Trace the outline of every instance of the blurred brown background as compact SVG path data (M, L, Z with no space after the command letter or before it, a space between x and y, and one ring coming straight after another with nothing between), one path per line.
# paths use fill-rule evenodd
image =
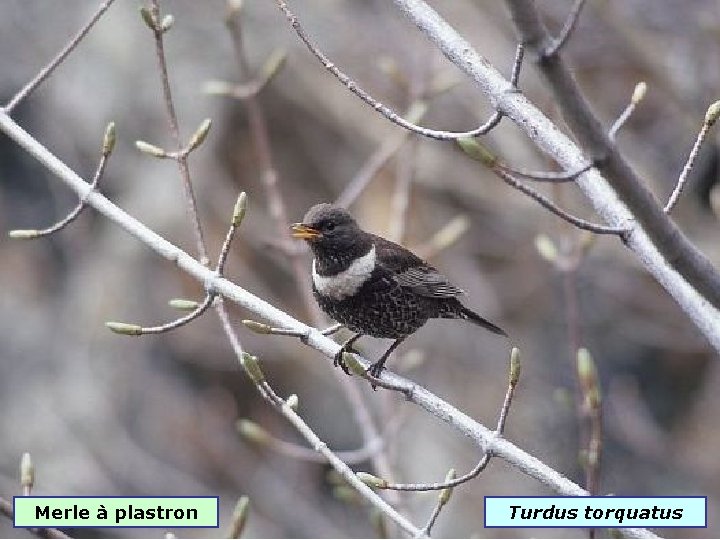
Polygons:
M220 495L224 525L238 496L249 494L252 507L247 537L373 536L377 532L366 505L338 496L327 466L297 460L241 439L233 426L238 418L250 418L280 439L302 443L291 427L262 401L235 362L214 312L173 333L136 339L113 335L102 324L109 319L156 325L178 316L166 304L172 297L202 297L201 287L90 209L59 235L32 242L9 241L6 230L43 227L62 217L77 201L74 196L4 135L0 137L0 425L0 494L7 499L19 492L17 469L21 453L31 451L37 467L37 495ZM584 437L577 409L577 384L568 333L568 292L576 291L576 339L593 353L601 375L606 418L600 492L635 495L708 495L710 529L660 530L664 536L719 536L717 505L720 497L720 372L715 354L678 307L616 238L597 238L574 276L563 275L537 253L536 236L546 234L561 252L579 241L579 234L466 158L453 144L418 139L386 165L351 208L365 228L386 236L399 226L393 206L399 179L411 179L404 243L418 249L451 220L464 219L468 230L432 261L468 294L468 304L506 329L523 352L523 374L506 432L511 440L576 481L585 482L578 456ZM138 0L118 0L75 52L13 115L23 126L85 178L93 174L105 123L117 122L118 144L100 188L113 201L171 241L195 253L176 166L141 155L132 144L139 139L170 146L151 36L138 14ZM637 81L648 81L649 93L618 137L619 145L661 200L668 197L710 102L719 98L720 2L713 0L590 0L565 53L594 108L608 126L626 105ZM165 42L182 133L188 136L205 116L214 119L210 138L190 159L203 223L213 255L218 253L238 190L249 193L250 209L231 253L226 272L236 283L303 320L310 320L269 216L243 103L201 93L204 80L237 78L235 57L224 23L224 1L171 0L162 4L177 19ZM311 203L335 200L379 146L400 131L340 86L299 43L273 1L246 1L243 25L250 62L258 67L276 47L288 50L287 65L261 94L282 191L291 220L299 220ZM414 93L457 81L450 91L431 97L424 126L470 130L491 112L483 96L385 0L292 1L306 28L332 59L384 103L405 111ZM449 321L433 321L405 343L391 365L487 425L493 425L506 387L507 343L471 326ZM327 358L289 338L251 335L238 321L252 315L230 306L245 347L262 358L268 378L281 395L299 394L301 414L332 449L351 450L364 446L355 418ZM355 380L387 440L386 451L398 481L440 481L450 466L464 473L479 459L478 450L463 437L398 397ZM5 102L55 54L98 6L96 0L1 0L0 11L0 96ZM578 537L582 530L483 529L483 495L550 494L547 488L496 459L478 479L458 489L433 530L435 536ZM514 53L514 32L502 2L459 0L431 2L494 65L508 73ZM678 224L718 265L718 140L711 135L676 213ZM511 164L539 169L552 167L506 119L484 140ZM529 58L520 77L522 90L563 128L552 99ZM401 496L412 520L422 526L434 504L435 494ZM565 207L592 219L593 215L573 185L547 191ZM572 2L537 1L551 29L558 30ZM69 531L75 536L161 536L161 530L109 529ZM362 344L367 354L378 355L386 344L368 337ZM0 536L27 535L2 519ZM219 536L216 530L177 531L179 536ZM352 468L372 470L368 460Z

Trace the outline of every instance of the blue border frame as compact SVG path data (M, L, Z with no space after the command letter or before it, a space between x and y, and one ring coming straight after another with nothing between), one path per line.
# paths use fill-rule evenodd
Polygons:
M545 526L539 525L534 525L524 526L520 524L516 525L487 526L487 498L495 499L542 498L548 499L553 498L586 499L584 500L601 499L628 498L629 499L704 499L704 514L705 524L701 526L664 525L660 526L651 526L648 528L664 528L693 529L708 528L708 496L697 495L683 496L677 496L667 495L657 496L617 495L609 496L587 496L553 495L544 496L538 495L517 495L483 496L483 527L487 529L494 528L510 529L515 528L547 528L570 529L585 529L589 528L608 529L612 528L619 529L646 528L637 525L633 526L614 525L610 526L596 526L590 527L586 525L549 525Z
M126 495L104 496L97 496L83 495L73 496L65 495L61 496L41 495L31 495L29 496L13 496L13 528L18 528L27 529L27 526L17 526L15 523L16 516L15 507L15 499L22 499L32 498L43 499L61 499L65 498L72 499L126 499L130 498L135 499L215 499L217 510L215 526L183 526L161 525L144 525L136 526L110 525L106 526L90 525L82 525L62 526L58 527L52 526L42 527L45 528L50 527L60 529L90 528L103 529L109 528L116 529L120 528L141 529L145 528L152 529L207 529L220 527L220 496L193 496L189 495L179 496L164 495L152 496L130 496Z

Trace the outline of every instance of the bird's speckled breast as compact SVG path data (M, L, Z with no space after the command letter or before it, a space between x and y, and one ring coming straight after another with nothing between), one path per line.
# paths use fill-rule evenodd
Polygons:
M380 266L375 266L370 279L366 280L354 294L339 301L322 293L313 279L313 290L320 307L331 317L352 331L380 338L398 338L410 335L423 325L433 314L424 301L411 292L399 286L390 274Z

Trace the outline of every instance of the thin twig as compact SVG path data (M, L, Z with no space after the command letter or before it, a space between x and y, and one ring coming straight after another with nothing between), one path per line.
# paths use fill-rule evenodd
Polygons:
M419 143L419 137L413 136L408 142L405 148L396 156L395 169L395 184L390 203L390 223L388 229L388 238L402 245L407 225L408 213L410 202L413 178L415 174L416 160ZM419 69L416 62L415 68L411 74L407 88L407 98L409 103L416 102L424 93L427 85L426 74Z
M434 233L432 237L422 244L413 249L422 259L429 260L435 258L444 250L452 246L466 233L470 226L470 222L467 216L462 214L455 217Z
M435 523L440 513L449 501L453 491L453 488L444 488L438 496L436 504L427 523L423 529L423 532L428 536L430 536L431 530ZM446 480L451 480L455 475L454 469L451 469L446 476Z
M602 452L602 436L603 432L602 419L602 396L597 369L591 355L587 349L581 348L576 351L578 377L582 396L582 413L588 420L588 436L587 449L584 454L583 466L586 474L586 488L591 495L597 495L599 488L599 477Z
M289 421L306 440L314 450L324 457L327 461L339 474L346 481L377 509L396 523L402 530L414 536L418 535L425 536L422 532L394 509L371 489L357 478L349 466L345 463L322 441L289 404L278 397L260 373L263 379L257 380L257 374L252 374L243 361L246 357L239 339L229 319L227 312L220 302L221 309L217 310L224 329L230 340L233 351L243 367L251 377L261 395Z
M543 195L533 189L515 178L510 174L501 169L493 169L497 176L499 176L505 183L527 195L537 202L542 206L559 217L581 229L593 232L597 234L617 235L623 237L628 231L628 229L596 224L575 216L560 208Z
M386 139L381 144L370 156L345 187L334 203L346 209L353 204L371 181L387 163L402 147L413 132L406 130L394 132ZM427 111L427 102L420 100L412 104L408 109L406 116L414 121L420 121Z
M138 327L132 329L132 335L145 335L166 333L181 327L191 322L199 317L212 306L217 294L212 293L208 293L201 304L189 314L164 324L152 327ZM120 333L128 333L122 330L128 326L119 326L115 323L110 322L105 325L116 333L120 328Z
M90 19L66 45L39 73L18 92L17 92L5 106L1 108L9 115L12 113L16 106L26 98L46 79L50 76L53 72L77 46L115 0L105 0L99 7Z
M305 31L296 15L291 11L285 0L276 0L277 5L285 15L294 30L312 54L319 60L326 70L335 76L346 88L389 120L399 126L426 137L438 140L453 140L462 138L475 137L486 134L498 124L502 117L498 111L494 112L488 120L476 128L468 131L458 132L430 129L415 124L400 116L390 108L378 101L341 70L318 48ZM520 68L513 68L514 72Z
M433 491L452 488L462 484L477 477L488 465L493 453L485 449L485 453L476 466L468 473L460 477L448 479L440 483L425 483L395 484L382 481L373 485L380 489L403 491ZM494 435L495 438L501 438L504 431L506 422L508 415L519 379L520 372L519 353L517 349L513 349L510 359L508 385L503 403L499 413L497 425Z
M155 22L151 29L154 37L156 53L162 85L165 106L171 133L179 154L176 159L181 175L186 202L188 215L192 222L192 226L196 240L196 246L201 263L208 264L209 260L202 228L197 210L197 203L190 175L187 154L183 152L184 146L182 141L177 117L171 91L166 60L163 35L165 31L161 26L159 0L151 0L151 15Z
M567 43L577 23L578 19L586 0L576 0L569 14L566 19L563 27L558 37L553 40L552 44L543 51L542 56L544 58L552 57L557 54Z
M67 214L64 218L47 228L40 230L14 230L9 232L9 236L15 238L37 238L50 235L64 228L71 223L77 218L87 205L87 198L97 187L104 173L108 159L114 149L115 141L115 128L114 123L109 123L106 129L102 147L101 157L90 184L90 190L85 196L81 197L74 209Z
M720 114L720 100L711 105L708 109L704 121L688 158L679 177L675 187L667 203L664 208L664 213L669 214L677 203L691 171L694 165L700 149L710 129L714 124Z
M516 47L516 51L514 60L511 72L510 83L513 88L518 88L520 75L525 51L525 46L523 42L519 42Z
M622 127L632 114L637 106L644 97L647 90L647 86L645 82L641 82L636 85L630 101L619 117L616 120L608 131L608 137L611 142L614 142L618 131Z
M69 539L71 537L57 529L44 527L46 528L27 528L28 531L39 538L56 539ZM0 497L0 515L3 515L12 521L14 520L14 512L12 503Z
M720 309L720 274L706 255L700 251L662 210L653 193L632 168L616 146L611 144L601 123L589 106L589 102L560 54L538 64L553 93L564 120L577 142L571 140L533 104L524 95L501 94L503 80L459 33L422 0L392 0L441 49L448 59L467 74L491 98L500 99L498 107L541 149L566 169L570 169L580 163L583 154L602 158L601 169L578 179L578 185L604 219L610 223L631 225L631 232L625 236L625 244L713 343L718 343L709 321L707 306L716 312ZM552 39L543 22L534 0L505 0L520 39L539 53Z
M376 439L366 442L362 447L355 450L341 451L333 451L341 460L350 465L365 462L389 444L389 439L396 433L405 417L404 413L397 413L385 424L383 433ZM290 442L282 440L264 431L263 438L263 445L272 450L295 459L316 463L325 463L328 461L312 449Z
M393 134L379 146L345 187L334 203L344 208L351 206L382 168L403 146L412 132L407 129ZM404 116L412 123L419 122L426 114L428 106L426 100L416 100L408 109ZM519 43L516 50L510 82L513 87L517 88L524 55L524 45ZM496 125L501 121L502 115L496 114L492 116Z
M224 269L232 242L233 239L238 228L241 224L245 214L247 205L247 196L245 192L241 192L239 195L233 210L233 214L230 225L221 249L216 266L216 273L221 277L224 273Z
M206 295L202 303L193 309L189 314L162 325L151 327L143 327L132 324L109 322L105 325L111 330L119 334L138 336L149 334L158 334L171 331L188 324L202 315L212 306L218 294L211 288L206 288ZM215 273L219 278L223 276L224 268L233 238L244 217L247 203L247 197L245 192L241 192L234 207L232 219L218 258Z
M590 163L578 170L572 171L562 171L558 172L552 171L535 171L519 168L514 168L498 161L495 166L514 176L520 176L537 182L556 183L574 182L577 177L591 169L595 164Z
M294 249L290 235L288 214L286 205L279 186L279 176L275 163L265 112L256 94L250 94L242 100L248 115L249 130L260 168L260 176L266 197L268 210L275 227L275 239L279 244L280 248L289 261L294 280L314 325L320 324L322 316L314 299L302 253ZM251 78L251 67L248 60L243 38L242 24L238 19L238 14L230 12L226 20L226 25L231 36L237 62L237 68L241 80Z

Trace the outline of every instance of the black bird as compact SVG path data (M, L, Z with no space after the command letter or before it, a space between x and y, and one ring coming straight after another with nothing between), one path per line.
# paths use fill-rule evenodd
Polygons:
M313 292L320 306L328 315L356 334L344 343L334 359L334 363L349 374L343 360L343 353L352 350L352 346L363 334L381 338L394 338L394 342L378 361L370 366L369 373L378 378L388 357L402 341L417 330L431 318L466 319L494 333L507 336L503 330L464 306L458 298L464 292L449 282L440 272L407 249L390 241L362 230L351 215L344 209L324 203L311 207L302 222L292 225L293 236L307 241L314 255L312 266Z

